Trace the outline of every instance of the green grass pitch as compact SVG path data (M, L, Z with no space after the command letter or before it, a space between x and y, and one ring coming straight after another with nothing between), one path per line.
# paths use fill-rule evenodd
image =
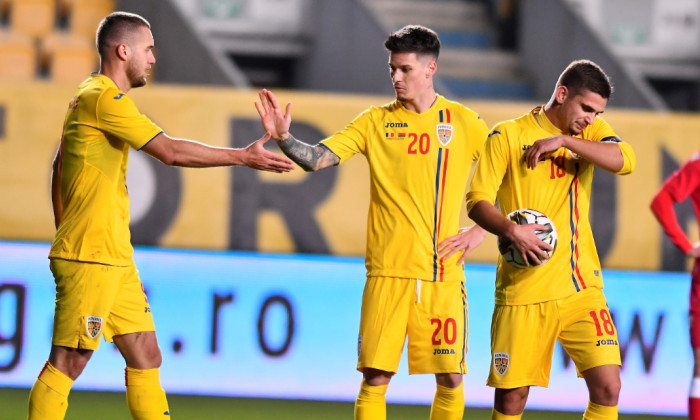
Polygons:
M235 419L258 420L318 420L353 419L353 403L320 401L252 399L185 395L168 395L169 406L174 420L200 420ZM69 406L66 420L125 420L130 418L124 393L106 392L72 391L69 398ZM0 388L0 420L20 420L26 418L26 406L29 389ZM430 407L423 405L394 405L390 404L387 409L387 420L425 420L429 418ZM530 411L526 410L523 420L581 420L582 413ZM472 420L490 420L490 409L466 407L464 418ZM620 420L662 420L679 419L683 417L667 417L647 415L629 415L621 414Z

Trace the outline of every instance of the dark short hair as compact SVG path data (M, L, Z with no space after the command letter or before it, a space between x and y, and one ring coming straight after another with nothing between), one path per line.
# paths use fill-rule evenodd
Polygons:
M440 50L440 41L436 32L426 27L419 25L408 25L395 32L390 34L384 44L385 48L392 53L406 52L411 53L431 55L437 60Z
M136 28L141 27L151 28L150 24L146 19L139 15L132 13L117 11L106 16L99 24L96 35L96 45L100 56L104 55L112 44L123 42Z
M565 86L574 95L579 94L582 90L586 89L598 94L605 99L609 99L613 92L614 88L609 78L602 68L595 63L589 60L578 60L569 64L560 76L555 87Z

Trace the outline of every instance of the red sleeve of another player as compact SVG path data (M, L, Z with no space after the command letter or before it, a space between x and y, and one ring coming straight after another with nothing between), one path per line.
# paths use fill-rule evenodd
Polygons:
M686 255L693 246L678 222L673 205L675 203L684 201L691 193L700 187L700 153L692 158L688 163L675 172L666 180L661 188L652 201L651 208L666 233L675 245L679 247Z

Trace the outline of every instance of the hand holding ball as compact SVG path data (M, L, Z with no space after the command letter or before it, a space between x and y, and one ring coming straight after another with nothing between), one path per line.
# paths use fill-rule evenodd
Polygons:
M498 237L498 248L500 253L505 261L514 266L520 268L530 268L539 266L547 262L556 248L558 237L556 229L552 221L545 215L538 211L530 209L521 209L513 211L506 216L509 220L520 225L531 224L539 224L547 227L546 230L536 232L537 237L552 247L551 251L542 250L547 254L548 258L544 260L536 261L529 260L529 265L526 265L523 255L516 249L508 238L502 237Z

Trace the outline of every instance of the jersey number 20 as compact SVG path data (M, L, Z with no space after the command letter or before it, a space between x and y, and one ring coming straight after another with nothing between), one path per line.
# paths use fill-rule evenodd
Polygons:
M435 330L432 337L432 345L442 345L442 340L440 337L441 330L446 344L454 344L457 335L456 326L456 321L452 318L447 318L444 322L444 326L440 319L435 318L431 320L431 324L436 326Z

